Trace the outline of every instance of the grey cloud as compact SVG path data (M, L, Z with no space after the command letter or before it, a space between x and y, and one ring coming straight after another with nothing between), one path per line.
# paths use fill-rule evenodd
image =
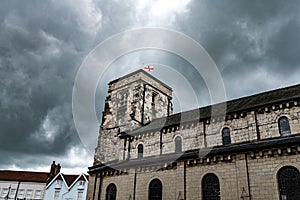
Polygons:
M0 79L1 86L0 91L1 107L0 118L1 122L0 139L3 143L0 148L1 160L1 165L8 166L14 164L21 167L23 162L33 165L46 162L36 158L36 162L25 161L26 157L43 158L51 155L60 158L65 156L72 146L81 146L73 123L71 105L72 90L74 78L81 61L93 42L92 34L85 30L84 21L90 19L81 19L79 13L75 12L76 8L67 5L60 7L49 1L34 3L27 2L23 4L12 2L1 7L6 9L0 20L0 64ZM47 118L50 127L43 127ZM48 140L42 137L50 133Z
M224 1L192 1L186 5L185 12L175 12L163 20L155 22L150 17L147 6L142 10L137 10L136 1L112 1L108 0L94 1L12 1L1 1L0 10L0 141L4 141L0 147L1 163L0 168L4 168L14 164L21 166L31 167L47 165L55 158L61 159L67 167L76 167L79 163L67 164L66 157L70 156L70 148L82 148L73 123L71 105L73 84L77 71L85 56L100 42L112 35L126 30L149 25L158 25L163 28L171 28L189 35L203 46L215 61L223 77L229 99L300 82L295 74L299 73L300 31L299 1L282 1L278 0L252 1L243 0L239 1L230 0ZM98 88L95 107L99 116L102 112L107 82L128 72L131 67L140 65L144 63L158 63L172 67L188 79L197 93L201 105L209 103L209 94L203 80L184 59L164 52L144 50L138 53L132 52L115 62L115 67L110 67ZM159 73L159 67L153 74L169 84L176 90L176 94L180 95L181 85L175 81L169 81L166 73ZM97 132L94 137L90 140L97 140Z

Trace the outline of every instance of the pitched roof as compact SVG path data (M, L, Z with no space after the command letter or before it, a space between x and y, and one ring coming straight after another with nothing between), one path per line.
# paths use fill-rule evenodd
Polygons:
M47 185L48 188L55 180L62 180L64 182L68 189L69 189L79 180L83 180L88 181L88 175L83 174L79 174L75 175L76 174L70 175L64 174L60 172L60 173L56 175L56 177L52 179L52 181L48 184Z
M0 170L0 180L10 181L14 181L31 182L35 182L46 183L49 176L49 173L45 172L41 172L23 171L16 171L4 170Z
M300 84L292 86L278 89L257 94L228 101L188 111L171 115L166 117L155 119L149 124L136 129L129 133L131 135L139 134L139 133L156 130L161 130L162 128L171 126L186 122L197 121L210 118L212 113L212 109L214 109L214 115L222 114L222 108L226 107L226 114L230 114L252 110L260 108L266 106L278 103L289 101L300 100Z
M62 176L63 176L65 181L66 181L67 186L70 187L78 177L80 175L68 175L62 174Z

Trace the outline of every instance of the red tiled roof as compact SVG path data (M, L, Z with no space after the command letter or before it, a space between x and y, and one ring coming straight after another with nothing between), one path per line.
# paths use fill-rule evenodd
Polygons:
M54 179L57 180L62 180L62 178L61 177L62 175L68 187L70 187L79 176L81 177L77 180L85 180L83 176L85 176L88 181L88 175L80 175L82 174L78 175L80 174L76 175L68 175L61 173L60 174L61 176L58 176Z
M73 182L77 179L79 175L68 175L62 174L69 188L71 186Z
M45 172L40 172L22 171L16 171L4 170L0 170L0 180L10 181L14 181L33 182L37 182L46 183L49 176L49 173Z

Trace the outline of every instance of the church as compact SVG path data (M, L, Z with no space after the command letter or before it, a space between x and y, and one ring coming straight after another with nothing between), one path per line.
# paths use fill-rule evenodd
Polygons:
M173 114L172 99L172 88L143 70L139 70L110 82L98 138L98 143L95 153L93 166L89 167L89 182L87 200L113 200L117 199L136 200L159 200L163 199L188 200L200 199L205 200L236 200L240 199L251 200L259 199L286 200L300 200L300 85L283 88L200 108L180 113ZM226 106L226 113L211 112L219 106Z

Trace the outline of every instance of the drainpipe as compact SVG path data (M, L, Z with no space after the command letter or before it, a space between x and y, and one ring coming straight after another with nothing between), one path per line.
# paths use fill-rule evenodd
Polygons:
M20 181L18 181L18 183L15 195L14 200L18 199L17 198L17 196L20 184Z
M133 196L133 200L135 200L136 192L136 187L137 177L137 173L135 168L134 181L134 187Z
M251 194L250 183L249 172L248 165L248 161L247 154L245 154L246 169L247 175L248 188L249 200L251 200Z
M69 188L68 187L66 192L62 194L62 198L61 199L63 200L64 199L63 196L67 194L69 192Z

